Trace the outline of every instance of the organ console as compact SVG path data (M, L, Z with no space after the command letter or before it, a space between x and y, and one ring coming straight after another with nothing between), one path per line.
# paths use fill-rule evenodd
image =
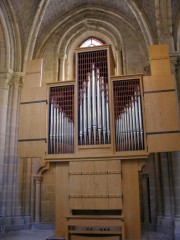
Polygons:
M68 239L92 239L96 240L113 239L141 239L139 184L138 173L149 153L156 152L180 150L180 134L175 97L175 89L172 78L166 45L152 46L150 58L152 66L152 76L143 76L143 74L115 76L115 64L110 45L102 45L97 47L81 48L75 50L76 64L76 79L71 81L47 83L47 95L44 87L34 86L35 82L31 79L33 74L27 76L22 93L20 115L19 156L23 158L41 157L47 162L55 162L56 166L56 193L56 236ZM28 113L30 117L27 122L25 117ZM166 75L162 70L165 63ZM35 70L31 68L32 73L37 74ZM32 96L28 95L31 90L33 92ZM41 75L39 71L39 80Z

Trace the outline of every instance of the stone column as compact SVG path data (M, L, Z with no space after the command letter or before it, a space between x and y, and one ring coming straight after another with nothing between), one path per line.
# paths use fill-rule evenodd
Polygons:
M171 170L169 166L169 162L170 160L167 153L160 153L161 157L162 181L162 188L163 206L163 216L161 219L160 230L167 234L169 236L173 237L174 233L173 219L172 202L172 191L170 181L170 176L171 176L170 172Z
M180 176L179 177L180 169L180 152L173 152L172 154L171 152L172 162L172 167L173 181L174 197L174 234L175 240L179 240L180 238L180 196Z
M21 78L21 73L14 73L11 77L11 81L9 81L9 87L8 108L6 122L6 139L5 146L4 163L4 167L3 169L4 173L3 188L4 188L3 195L3 207L4 211L3 214L6 219L7 225L10 225L12 221L15 225L16 224L15 215L16 199L17 177L17 158L18 160L17 151L17 138L18 126L18 122L19 94L19 89Z
M174 69L175 69L174 72L175 80L176 90L177 96L179 107L179 120L180 118L180 58L178 59L176 58L174 62L173 60L173 66L175 66Z
M122 54L121 50L117 49L115 53L116 53L116 75L118 76L123 74L123 66L122 57L121 52Z
M34 176L35 188L35 222L40 222L40 201L41 195L40 193L41 189L41 185L42 177L40 176Z
M141 176L142 186L142 190L143 194L142 198L143 210L143 224L149 224L150 222L150 214L149 216L150 211L148 210L150 210L149 201L148 186L148 178L149 178L148 174L144 173Z
M0 202L0 216L3 216L4 218L5 212L5 207L3 199L5 188L3 187L5 179L4 178L5 173L4 172L5 151L6 139L7 133L6 135L7 121L8 104L9 92L9 82L12 76L12 74L8 72L6 73L0 73L0 114L1 118L0 123L0 197L1 195Z
M155 175L156 189L157 205L157 222L158 226L160 224L163 213L163 207L162 190L162 183L161 168L160 155L159 153L155 153Z
M66 79L66 62L67 58L66 54L62 53L59 55L60 60L59 75L59 81L65 81Z
M8 191L6 197L8 200L9 198L9 203L11 206L11 215L15 217L16 205L16 201L13 200L16 199L17 181L17 168L18 162L17 143L18 129L19 109L20 98L21 80L21 73L15 73L11 81L11 87L10 85L11 91L10 90L11 98L11 102L9 102L10 106L8 116L8 130L9 134L8 135L9 137L6 148L8 149L7 152L6 161L8 173Z

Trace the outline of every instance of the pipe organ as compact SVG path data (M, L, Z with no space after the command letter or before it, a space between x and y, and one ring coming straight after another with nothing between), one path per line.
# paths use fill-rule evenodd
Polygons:
M70 215L67 213L67 222L62 226L67 227L66 239L88 239L90 236L94 239L104 239L103 236L109 239L125 239L123 213L124 215L122 188L123 190L122 175L124 164L118 156L122 155L126 152L130 155L137 152L142 154L142 159L145 158L144 126L143 115L142 90L142 75L123 77L110 77L114 74L115 66L111 49L109 45L95 47L78 49L76 51L76 82L72 81L53 83L49 84L49 115L48 148L49 157L55 155L56 157L60 154L69 162L67 167L68 181L67 191ZM139 207L136 206L135 215ZM86 227L82 224L86 221Z
M40 86L41 78L42 61L34 60L27 64L27 71L22 92L20 108L19 153L20 158L42 158L47 162L56 164L56 236L71 240L88 239L98 240L141 239L139 184L138 173L147 158L149 153L158 152L176 151L180 150L180 132L174 82L170 70L170 65L167 45L151 46L150 51L151 76L135 75L114 76L115 70L115 64L110 45L101 45L103 46L75 49L76 65L76 79L71 81L57 82L48 83L47 86Z

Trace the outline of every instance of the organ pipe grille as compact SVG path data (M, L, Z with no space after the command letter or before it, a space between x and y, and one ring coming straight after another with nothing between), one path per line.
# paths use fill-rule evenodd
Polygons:
M77 64L78 94L78 117L79 121L78 132L78 141L79 145L109 144L111 142L110 137L110 128L109 105L109 94L108 79L107 50L97 50L99 51L82 52L77 54Z
M140 79L132 79L128 80L123 80L113 81L114 106L115 122L114 121L115 131L115 135L116 151L121 151L144 150L144 132L143 128L142 107L141 98L140 83Z
M49 105L49 131L48 152L49 154L70 153L74 153L74 87L73 85L70 85L66 86L60 86L52 87L50 88Z

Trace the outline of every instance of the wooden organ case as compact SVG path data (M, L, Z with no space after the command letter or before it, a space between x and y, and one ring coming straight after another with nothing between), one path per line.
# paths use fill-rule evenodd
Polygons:
M110 45L103 45L97 47L81 48L76 50L76 81L55 82L47 84L47 96L44 92L45 87L36 86L36 90L28 69L22 95L20 117L19 153L20 157L43 157L46 162L56 162L56 236L71 240L88 239L101 240L132 239L137 240L141 239L139 184L139 178L138 173L150 152L175 151L180 150L180 139L177 106L175 99L175 89L169 63L167 45L152 46L150 51L151 69L152 76L145 77L141 75L115 76L115 65ZM32 112L32 103L41 109L43 125L37 121L37 117L32 116L31 121L25 122L23 115ZM165 64L167 73L163 74L163 64ZM169 135L172 142L172 147L168 142ZM44 129L44 118L48 129ZM28 127L24 134L23 130L24 126ZM36 94L29 94L29 89ZM48 103L45 109L46 99ZM33 69L30 64L31 73Z

